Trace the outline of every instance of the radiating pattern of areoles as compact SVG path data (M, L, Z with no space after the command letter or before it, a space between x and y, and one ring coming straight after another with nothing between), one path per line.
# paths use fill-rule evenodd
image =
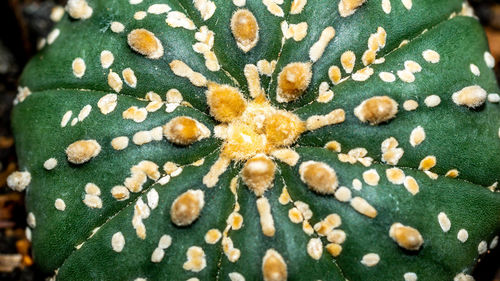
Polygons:
M403 69L396 72L378 72L372 65L384 64L385 57L376 55L383 50L391 36L380 26L367 39L368 49L359 55L346 49L338 62L328 68L326 81L319 82L316 78L315 64L322 62L330 43L335 41L335 25L321 28L313 35L308 35L308 23L288 24L285 20L281 25L284 46L280 50L281 56L274 61L260 60L243 66L243 75L246 79L247 89L214 82L202 71L198 72L182 60L175 59L168 62L173 74L185 79L196 87L206 88L206 96L210 114L219 124L211 130L204 124L191 116L180 116L172 119L163 126L135 133L131 141L139 146L165 138L174 144L187 147L206 138L214 136L223 140L220 155L203 178L203 184L209 188L216 186L232 162L243 164L242 172L231 180L230 189L234 195L236 203L228 218L225 229L207 229L204 239L209 245L220 241L227 260L235 264L243 253L229 236L229 230L237 231L242 227L244 219L258 219L242 216L238 202L238 178L255 194L255 206L259 219L259 228L266 237L273 237L281 226L274 213L271 195L265 193L278 181L276 164L285 169L294 168L295 174L311 191L324 197L329 196L373 220L379 213L376 206L358 192L364 184L377 187L382 177L380 165L370 156L378 154L364 148L342 149L342 143L332 139L325 144L325 153L337 152L338 161L367 168L351 184L343 180L347 177L328 161L308 160L309 156L296 152L296 141L304 133L344 123L347 114L352 115L368 127L392 122L402 108L407 111L415 110L403 104L386 95L358 100L355 107L336 108L326 113L306 117L280 108L280 103L294 104L314 92L316 99L311 105L331 104L335 98L334 87L349 80L361 83L377 75L384 83L392 83L398 79L406 83L414 83L426 66L412 60L405 60ZM287 218L290 222L300 224L303 232L310 237L302 249L312 261L324 258L324 250L334 257L341 256L343 241L349 241L349 236L341 229L342 219L339 214L333 213L320 217L314 216L314 203L300 201L290 194L286 186L282 185L278 202L289 207ZM187 14L161 5L152 5L146 12L150 14L166 14L169 27L196 30L194 51L202 55L209 72L224 71L224 64L220 64L216 47L217 34L205 26L197 27ZM169 179L182 173L182 167L172 162L165 163L162 174L157 164L146 160L131 168L131 176L112 195L118 200L128 200L128 193L142 191L148 178L166 185ZM240 16L253 13L252 9L247 9L245 1L234 1L234 5L243 9L234 13L231 30L235 43L245 53L259 46L259 23L258 16ZM195 225L206 203L203 198L204 186L181 193L169 207L171 220L177 225ZM155 93L146 94L148 105L143 108L132 106L123 112L123 118L140 123L147 119L148 113L155 112L165 104L167 112L175 111L178 106L189 106L181 94L170 89L166 103ZM135 29L128 33L128 44L133 51L153 60L161 58L165 48L156 34L145 29ZM264 280L285 280L293 263L282 256L287 255L286 250L270 248L259 259ZM385 236L392 238L397 245L408 250L418 251L425 240L416 228L394 220ZM136 201L132 224L139 238L146 239L147 228L144 223L158 204L154 189L148 189L146 201L140 198ZM452 94L455 105L474 108L485 103L487 94L481 86L472 85ZM419 182L399 168L386 168L386 179L393 184L402 186L414 197L419 191ZM397 165L405 152L396 138L388 136L380 145L382 154L381 161L390 165ZM185 271L200 272L212 261L207 260L202 246L189 246L183 266ZM120 73L110 70L107 80L110 88L119 93L125 84L132 88L137 86L137 78L131 68ZM298 61L283 62L283 53L289 39L300 43L305 38L312 44ZM205 21L217 15L217 6L213 1L194 1L195 10ZM288 18L287 4L276 1L262 1L271 16ZM337 6L342 17L352 16L365 1L342 1ZM430 155L422 159L419 166L431 179L438 177L438 173L430 171L438 161L434 155ZM375 267L381 259L379 254L366 249L358 266ZM107 95L97 103L103 115L112 112L117 102L116 96ZM426 142L425 128L418 126L413 131L409 141L414 148ZM161 262L170 244L161 240L150 258L153 263ZM440 63L439 50L422 50L423 61L430 64ZM79 78L85 77L85 60L78 58L73 61L73 74ZM297 0L291 4L290 14L300 14L308 2ZM119 136L112 141L113 150L122 150L129 145ZM113 241L113 249L123 249L122 236L116 235ZM443 230L447 232L446 222L441 214L436 219ZM241 280L242 274L233 271L228 276L233 280ZM383 13L390 14L391 9L385 0L382 4ZM261 79L270 76L269 87L261 87ZM431 98L424 105L431 108L440 104ZM412 1L403 1L404 8L411 12ZM457 177L459 172L455 168L446 174L450 177ZM404 274L405 280L412 280L412 271ZM86 205L93 209L99 204L93 201ZM136 20L147 15L135 13ZM475 74L480 70L471 66L471 71ZM203 165L204 160L199 160L194 166ZM86 194L98 197L95 191ZM88 13L88 6L81 7Z

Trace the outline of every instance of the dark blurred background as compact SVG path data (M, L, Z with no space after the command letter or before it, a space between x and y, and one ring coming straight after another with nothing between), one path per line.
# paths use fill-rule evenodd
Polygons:
M44 280L48 277L40 273L36 268L30 255L30 244L25 237L24 230L26 226L24 206L24 198L22 193L12 192L6 187L6 179L9 174L16 170L16 160L14 143L10 129L10 112L13 100L17 92L17 80L24 66L31 56L36 53L38 40L48 34L54 24L49 17L54 7L65 5L65 1L59 0L0 0L0 163L0 281L29 280ZM491 51L498 63L500 60L500 4L495 1L470 0L472 5L485 28L489 39ZM500 253L498 249L479 262L473 274L477 281L500 281ZM497 74L497 79L500 78L500 65L497 64L495 70Z

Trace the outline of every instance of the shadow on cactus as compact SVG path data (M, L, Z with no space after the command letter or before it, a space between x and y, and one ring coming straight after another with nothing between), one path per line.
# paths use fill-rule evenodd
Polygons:
M12 119L21 170L8 178L12 188L27 191L28 222L35 260L45 272L53 272L58 280L418 280L471 280L470 273L479 259L497 245L500 226L500 196L496 191L500 173L500 114L498 89L493 72L494 60L488 51L486 39L470 8L461 1L361 0L324 1L320 0L197 0L141 1L70 0L65 9L55 9L51 18L60 22L42 43L40 53L25 67Z

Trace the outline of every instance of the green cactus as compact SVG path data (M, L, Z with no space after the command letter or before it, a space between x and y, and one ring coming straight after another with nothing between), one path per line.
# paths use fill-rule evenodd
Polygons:
M500 227L500 196L495 190L500 177L500 111L492 60L481 26L463 0L334 0L173 0L141 1L70 0L65 11L55 10L52 17L59 22L24 71L12 118L20 170L8 179L12 187L27 190L26 202L35 261L43 271L55 274L57 280L418 280L468 280L477 260L497 244Z

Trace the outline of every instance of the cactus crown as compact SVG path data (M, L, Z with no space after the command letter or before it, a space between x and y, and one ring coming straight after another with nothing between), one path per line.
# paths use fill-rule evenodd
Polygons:
M46 272L57 270L57 280L339 280L468 280L477 259L497 244L500 225L500 195L495 191L500 172L500 111L492 59L483 33L469 7L461 1L363 0L180 0L142 1L69 0L65 10L55 8L52 19L60 22L41 44L41 52L26 67L12 118L21 170L9 178L10 185L20 190L27 188L28 221L36 262Z

